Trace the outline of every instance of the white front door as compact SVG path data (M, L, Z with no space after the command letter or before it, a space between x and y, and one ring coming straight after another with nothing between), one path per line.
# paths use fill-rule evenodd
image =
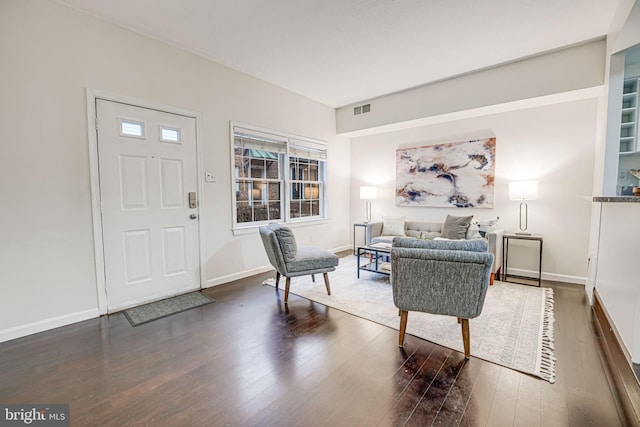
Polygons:
M195 118L104 100L96 99L96 112L98 143L98 157L107 304L110 312L200 288L197 187L196 123Z

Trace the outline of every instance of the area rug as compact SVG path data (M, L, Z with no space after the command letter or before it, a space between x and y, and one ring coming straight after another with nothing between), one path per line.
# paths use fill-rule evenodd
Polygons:
M470 320L471 355L484 360L538 377L553 383L555 379L554 337L553 333L554 313L553 289L543 288L497 281L488 290L482 314L478 317ZM332 295L328 296L321 276L313 283L310 276L292 278L290 292L297 295L395 329L399 328L398 310L393 303L392 290L388 276L362 271L359 280L356 276L356 256L340 258L340 263L335 272L329 273ZM461 328L455 317L409 312L407 333L463 353L463 346ZM268 279L262 284L275 285L275 279ZM284 278L279 287L284 290Z
M201 306L214 302L215 301L199 292L196 291L147 304L131 308L123 311L124 314L132 326L136 326Z

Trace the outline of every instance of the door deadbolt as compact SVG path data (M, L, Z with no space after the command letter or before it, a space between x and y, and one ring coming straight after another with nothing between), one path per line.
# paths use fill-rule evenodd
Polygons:
M189 192L188 195L189 208L193 208L192 209L197 207L197 197L195 192Z

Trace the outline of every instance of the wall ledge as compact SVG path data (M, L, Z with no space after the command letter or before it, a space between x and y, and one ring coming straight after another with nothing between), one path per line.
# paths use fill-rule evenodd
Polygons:
M634 196L593 196L593 202L612 203L640 203L640 197Z

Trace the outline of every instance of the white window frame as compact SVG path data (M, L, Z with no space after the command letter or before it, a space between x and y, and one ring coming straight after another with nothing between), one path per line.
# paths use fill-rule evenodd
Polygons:
M281 206L282 218L276 222L290 225L319 223L327 220L327 159L328 143L322 140L290 134L231 121L230 126L231 177L232 217L232 229L235 234L242 234L273 221L273 220L238 223L237 218L237 199L238 179L235 162L235 139L236 133L242 133L280 142L286 146L286 151L279 154L279 171L281 186ZM305 157L304 152L311 153L315 156L312 160L318 160L319 199L319 215L292 218L290 208L292 199L291 194L292 182L299 182L299 180L292 180L290 176L290 157Z
M323 195L326 191L326 146L319 146L310 141L304 141L294 138L290 138L288 150L289 155L285 166L287 169L287 178L289 181L288 194L289 198L288 209L289 218L293 221L303 220L307 218L312 218L325 217L323 210L325 207ZM317 186L319 190L318 198L319 206L319 215L315 216L300 217L292 218L291 211L291 206L294 201L291 191L293 184L299 184L302 188L302 196L296 200L303 201L308 198L305 192L307 186ZM317 174L317 180L313 180L308 177L292 177L290 174L292 165L291 158L305 159L317 162L318 167ZM315 196L309 199L316 200Z

